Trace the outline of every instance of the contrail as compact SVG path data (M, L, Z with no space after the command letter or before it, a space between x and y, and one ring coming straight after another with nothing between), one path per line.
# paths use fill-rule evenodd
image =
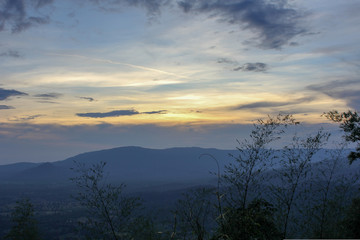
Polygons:
M98 58L94 58L80 55L70 54L60 54L52 53L49 55L64 56L73 57L82 58L94 61L103 62L111 64L127 66L133 68L149 71L160 73L173 76L180 78L183 78L188 79L188 77L187 76L179 75L174 73L168 72L161 70L138 65L131 64L127 63L119 62L111 60Z

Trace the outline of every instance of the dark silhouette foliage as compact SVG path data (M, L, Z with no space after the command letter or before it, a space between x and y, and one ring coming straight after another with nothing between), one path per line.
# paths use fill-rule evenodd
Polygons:
M134 212L140 205L139 199L131 197L124 196L123 192L124 184L116 185L108 184L104 182L104 168L106 164L104 161L87 168L84 164L78 163L74 170L78 173L77 177L72 178L72 181L76 184L79 189L78 195L75 198L86 210L88 214L85 221L79 222L82 229L89 239L112 239L116 240L121 239L130 239L132 223L135 221Z
M281 235L277 228L273 218L273 214L275 210L272 205L268 202L262 199L256 199L251 201L245 209L241 208L234 209L230 208L227 209L225 217L226 220L224 226L224 230L222 230L218 233L211 239L216 240L225 239L234 240L240 239L242 240L265 239L269 240L274 239L280 239Z
M18 240L39 240L40 238L37 226L37 222L34 216L34 208L32 204L29 199L22 199L17 201L14 209L11 215L11 220L13 225L9 233L5 237L5 239Z
M346 135L345 136L346 141L350 142L357 143L357 146L355 151L351 151L348 157L350 164L354 162L355 160L360 159L360 117L356 111L351 111L340 113L338 111L334 110L324 114L329 119L335 122L340 123L340 128L344 131Z
M346 236L349 238L356 239L360 239L360 198L356 198L354 199L353 199L352 203L347 212L347 214L343 224Z

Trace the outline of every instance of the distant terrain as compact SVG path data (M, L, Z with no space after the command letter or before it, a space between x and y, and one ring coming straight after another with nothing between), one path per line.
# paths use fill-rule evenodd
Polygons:
M75 176L75 172L70 169L76 167L75 163L81 163L88 167L103 161L107 163L105 168L106 176L106 181L116 184L125 183L126 187L125 192L130 195L139 197L143 200L145 213L156 217L159 224L171 220L174 207L177 200L181 198L183 193L193 188L201 186L212 187L216 186L217 180L216 174L218 170L224 172L225 166L236 162L229 154L236 156L239 152L235 150L222 150L211 148L204 148L190 147L163 149L150 149L138 147L121 147L105 150L83 153L61 161L40 163L18 163L0 166L0 236L4 235L10 227L9 215L16 201L22 198L29 198L34 204L40 229L44 235L44 239L66 239L70 236L74 237L73 232L77 222L84 214L78 204L72 196L76 195L77 190L70 178ZM350 166L347 161L345 153L340 167L334 176L351 176L359 169L360 163L356 162ZM312 167L312 174L319 174L319 163L326 157L325 150L321 150L314 157ZM281 150L273 153L280 156ZM273 170L269 170L266 174L273 174ZM278 167L275 161L274 168Z
M200 148L188 148L152 149L137 147L121 147L111 149L91 152L80 154L61 161L41 163L18 163L7 165L0 165L0 182L5 183L62 184L69 183L69 179L75 172L70 169L75 166L74 162L84 163L88 166L98 162L103 161L107 163L106 170L108 173L108 180L114 182L127 182L129 185L136 184L156 185L166 183L180 184L201 182L205 183L215 177L209 172L217 172L217 164L212 157L217 159L221 168L232 160L228 153L236 154L235 150L224 150ZM207 156L206 154L213 156L211 157Z

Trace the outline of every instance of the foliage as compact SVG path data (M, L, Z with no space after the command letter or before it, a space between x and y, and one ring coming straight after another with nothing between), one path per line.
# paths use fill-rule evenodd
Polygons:
M320 162L314 164L314 168L312 170L314 176L312 179L312 188L306 197L310 200L311 204L304 209L307 219L304 223L308 233L312 232L313 233L312 237L320 239L325 238L340 238L343 236L340 222L342 221L345 215L345 210L351 199L354 195L354 190L358 181L360 176L358 172L348 172L344 173L345 167L347 167L343 161L344 155L344 148L346 147L346 143L341 143L337 149L326 150L326 157Z
M225 226L224 230L219 229L221 230L211 239L216 240L224 239L231 240L237 240L239 239L244 240L265 239L269 240L276 239L281 239L280 234L275 225L273 218L273 214L275 210L272 205L268 202L262 199L256 199L251 201L245 209L239 208L236 209L228 208L226 212L225 222Z
M352 203L347 212L347 215L344 222L343 223L344 229L347 237L355 239L360 239L360 198L357 198L353 199Z
M37 223L34 217L34 207L32 203L31 203L29 199L22 199L16 202L16 206L11 215L11 221L14 223L9 233L5 237L5 239L18 240L36 240L40 239L37 226Z
M224 182L232 188L228 192L227 200L229 204L235 204L235 206L239 206L244 210L248 201L250 191L253 193L259 192L259 187L263 177L262 173L268 168L271 163L273 158L275 158L274 151L268 145L281 137L279 136L284 133L283 127L290 125L296 125L298 124L291 115L279 115L275 117L270 117L266 120L258 120L257 124L254 124L254 128L251 132L249 138L242 141L238 141L239 146L236 148L239 152L238 156L231 155L234 159L236 163L225 166L225 173L223 177Z
M176 233L176 235L185 239L189 240L193 239L202 240L209 239L208 226L209 223L214 216L214 202L212 198L214 195L214 189L200 188L191 190L183 194L183 199L178 200L175 213L177 217L180 231Z
M282 157L280 161L280 169L276 170L276 177L281 182L277 182L271 186L272 194L279 207L281 220L283 226L282 228L283 238L286 238L288 233L288 228L290 219L296 199L298 199L300 195L299 191L300 185L307 184L306 178L310 172L312 159L314 155L328 139L329 135L321 130L313 136L309 136L304 139L294 136L292 143L284 148ZM304 185L301 189L307 189Z
M134 219L133 213L140 205L139 198L125 197L122 192L125 185L113 186L114 185L104 183L104 168L106 164L105 162L100 162L87 169L84 164L76 163L76 168L74 169L79 175L71 180L76 184L80 191L75 198L80 204L80 205L86 209L88 214L85 221L80 222L80 225L87 236L88 239L130 239L130 227Z
M340 123L340 128L344 131L346 135L345 136L346 141L352 142L357 144L356 150L351 152L348 156L348 157L350 164L354 161L360 158L360 117L356 111L351 111L340 113L338 111L334 110L324 114L328 119L338 123Z

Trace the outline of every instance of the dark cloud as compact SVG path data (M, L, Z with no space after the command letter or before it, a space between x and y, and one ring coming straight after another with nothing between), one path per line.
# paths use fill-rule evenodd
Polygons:
M217 61L217 63L221 63L232 64L236 65L239 63L235 60L232 60L228 58L218 58Z
M3 0L0 4L0 31L4 31L6 27L9 27L13 33L20 32L27 29L33 25L44 24L49 22L49 18L42 16L28 16L29 12L34 9L37 9L53 2L52 0Z
M54 0L31 0L34 2L35 8L40 8L50 4L54 2Z
M260 72L264 72L268 69L268 65L264 63L257 62L255 63L247 63L241 66L234 68L233 71L247 71Z
M231 108L233 110L249 109L264 108L269 108L285 106L299 104L312 101L316 98L310 97L303 97L305 98L294 99L296 100L284 101L263 101L246 104L239 105Z
M337 81L325 82L321 84L316 84L307 86L307 89L310 90L322 93L332 98L338 99L345 100L349 107L358 110L360 109L360 80L335 80Z
M222 0L184 0L178 1L178 5L185 13L208 13L211 17L216 16L231 24L236 24L240 25L242 29L247 29L251 30L257 34L257 38L259 42L258 46L265 49L279 49L291 42L290 40L299 35L307 32L306 29L300 26L300 22L305 15L297 10L290 7L287 0L276 1L256 0L230 0L226 1Z
M100 8L103 10L108 11L116 11L122 9L122 7L127 6L138 7L146 9L148 15L153 17L154 16L159 15L161 11L161 7L170 4L171 1L167 0L88 0L92 3L95 4Z
M60 104L58 102L43 100L39 101L36 102L40 103L53 104Z
M168 111L164 110L155 111L145 112L139 112L135 110L118 110L109 112L102 113L98 112L94 113L77 113L76 115L80 117L100 118L112 117L125 116L129 116L141 114L164 114Z
M14 107L5 105L0 105L0 110L10 109L14 109Z
M1 88L0 89L0 100L4 100L12 96L29 95L27 94L26 93L14 90L9 90Z
M8 50L8 51L0 53L0 57L7 57L20 58L21 56L21 54L17 51L12 50Z
M34 97L43 99L47 100L45 99L54 99L58 98L62 96L62 94L58 93L47 93L43 94L38 94L34 95Z
M44 115L38 114L36 115L32 115L20 117L16 117L8 120L16 122L23 121L27 121L35 119Z
M79 97L80 99L84 99L90 101L90 102L95 101L95 99L91 97Z
M164 114L168 111L166 110L161 110L157 111L153 111L147 112L143 112L140 114Z
M128 116L140 114L138 111L134 110L117 110L115 111L108 112L102 113L98 112L92 113L77 113L76 115L80 117L100 118L112 117L123 116Z
M49 16L44 16L43 14L39 14L37 10L53 3L56 0L0 0L0 31L10 29L14 33L21 32L35 25L45 24L49 22L50 20ZM86 0L82 1L84 2L92 4L104 11L117 11L122 10L123 7L137 7L145 9L150 17L154 17L160 14L161 7L170 4L171 0ZM32 15L37 13L39 15Z

